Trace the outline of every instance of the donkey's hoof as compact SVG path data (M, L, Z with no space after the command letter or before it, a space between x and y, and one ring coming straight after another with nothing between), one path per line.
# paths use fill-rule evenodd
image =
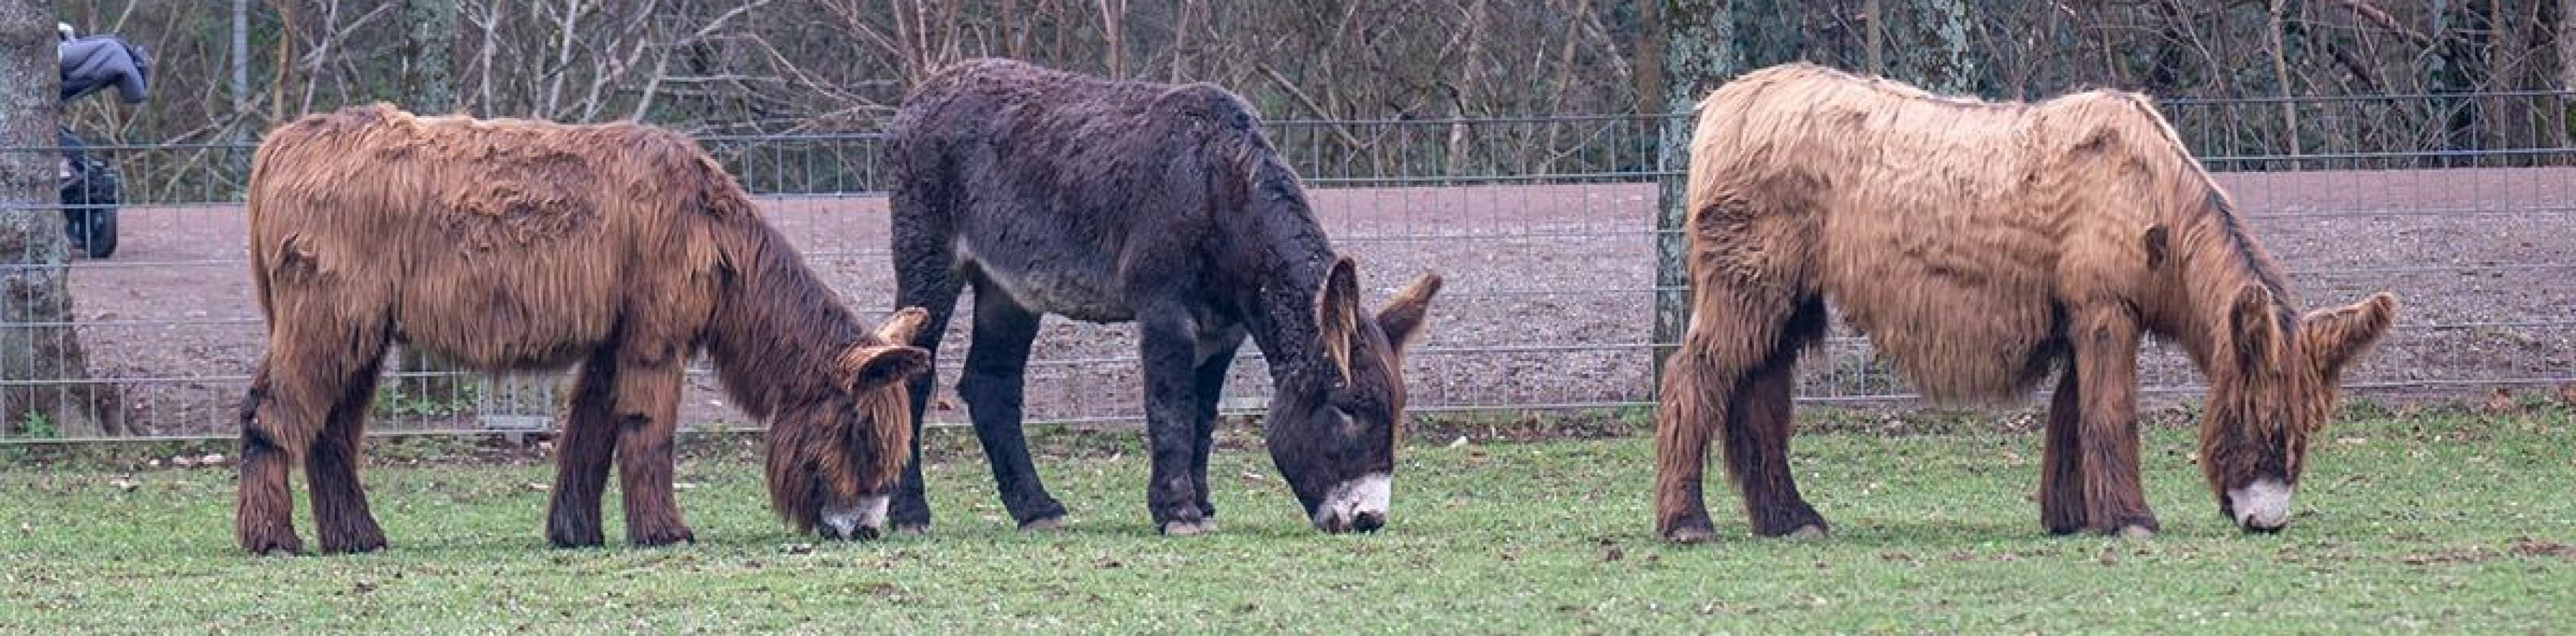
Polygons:
M1161 533L1167 536L1190 536L1217 532L1217 523L1212 519L1202 519L1193 521L1175 521L1167 522L1162 526Z
M554 548L563 549L570 549L599 547L605 544L604 538L598 534L583 535L575 534L558 534L550 532L548 538L549 545Z
M825 524L817 528L818 533L825 539L839 541L871 541L881 538L883 533L879 527L859 525L846 528L829 524Z
M245 552L257 556L294 556L302 553L301 541L290 529L282 532L247 533L238 537L240 546Z
M371 540L359 541L337 545L326 543L322 548L323 553L336 554L365 554L383 551L387 545L384 539L379 537Z
M638 547L658 547L684 543L694 544L694 533L683 525L673 527L649 530L638 533L631 537L631 542Z
M1690 545L1709 542L1716 538L1716 534L1712 528L1697 526L1686 526L1665 531L1661 534L1663 539L1673 544Z
M892 533L897 534L919 536L930 534L931 528L929 523L913 524L909 524L899 523L892 526Z
M2115 536L2125 539L2136 540L2152 539L2157 533L2155 529L2138 525L2127 525L2118 530Z
M1815 525L1804 525L1780 537L1787 540L1796 541L1820 540L1827 537L1828 533L1823 527Z
M291 540L281 542L270 541L244 545L244 550L251 555L261 557L288 557L299 556L302 552L300 541Z
M1055 531L1063 529L1065 525L1064 518L1060 515L1035 518L1018 524L1018 529L1024 531Z

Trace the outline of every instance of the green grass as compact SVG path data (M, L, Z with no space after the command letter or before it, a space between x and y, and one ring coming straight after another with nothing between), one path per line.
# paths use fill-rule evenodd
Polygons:
M2314 458L2287 534L2243 536L2220 517L2189 461L2187 433L2160 428L2147 439L2147 486L2167 532L2149 541L2043 535L2028 497L2036 482L2037 439L2028 433L1808 434L1794 450L1801 484L1836 527L1823 542L1783 542L1746 538L1731 495L1716 497L1724 541L1685 549L1661 545L1648 535L1649 443L1639 438L1452 446L1425 433L1404 455L1391 528L1371 536L1325 536L1310 531L1262 454L1227 451L1213 465L1222 533L1178 540L1151 535L1141 507L1144 461L1123 437L1051 444L1081 446L1041 466L1075 515L1067 532L1016 533L1000 517L980 457L954 452L930 470L941 525L935 535L829 545L785 533L765 506L753 463L739 450L701 453L681 465L682 503L701 543L670 549L547 550L539 532L549 467L526 463L423 464L389 452L365 475L393 548L375 555L257 559L235 553L230 535L232 473L225 469L116 470L24 464L0 473L0 633L96 631L886 631L969 633L1006 630L1150 632L1343 631L1432 633L1993 631L2310 632L2331 631L2552 632L2576 623L2576 460L2564 411L2506 415L2386 415L2337 427Z

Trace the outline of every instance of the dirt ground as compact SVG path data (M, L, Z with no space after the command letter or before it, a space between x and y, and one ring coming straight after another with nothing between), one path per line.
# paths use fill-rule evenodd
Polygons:
M1378 300L1426 270L1440 270L1450 281L1436 305L1427 340L1409 362L1416 409L1625 403L1653 400L1649 354L1654 273L1652 184L1319 189L1314 198L1339 248L1359 259L1365 293ZM2567 275L2576 258L2576 168L2222 174L2249 219L2250 231L2289 270L2305 308L2353 301L2372 291L2395 290L2402 299L2400 329L2346 379L2368 385L2426 385L2464 392L2494 381L2532 383L2567 376L2576 359L2576 312ZM227 432L263 334L242 260L244 220L238 207L126 209L122 250L112 260L76 262L75 296L93 376L121 385L126 419L142 434ZM1133 422L1140 403L1132 333L1122 325L1089 325L1048 318L1028 384L1031 419ZM847 299L878 317L892 300L891 276L884 251L887 220L882 197L766 199L767 212ZM548 415L555 407L543 393L552 376L518 380L526 398L511 400L490 391L423 398L415 387L398 403L380 406L376 428L477 426L471 412ZM1906 391L1858 343L1842 338L1805 363L1802 396L1824 399L1873 398ZM692 424L747 426L702 376L685 409ZM1230 383L1229 407L1258 407L1266 398L1267 372L1250 354ZM2157 346L2145 377L2149 386L2188 387L2199 380L2169 347ZM942 383L953 381L967 326L961 319L942 351ZM943 408L935 421L963 421L963 409Z

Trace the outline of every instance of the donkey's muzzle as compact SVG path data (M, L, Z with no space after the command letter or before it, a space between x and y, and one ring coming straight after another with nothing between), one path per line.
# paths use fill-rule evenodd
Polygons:
M1372 532L1383 527L1387 517L1391 495L1391 476L1383 473L1373 473L1338 484L1331 489L1313 514L1312 522L1318 529L1328 533Z
M1385 514L1380 512L1364 512L1356 515L1352 522L1351 531L1365 533L1374 532L1382 528L1385 523Z
M872 540L880 537L883 533L891 496L878 495L865 497L855 506L825 506L820 517L823 522L818 529L827 538L837 540Z

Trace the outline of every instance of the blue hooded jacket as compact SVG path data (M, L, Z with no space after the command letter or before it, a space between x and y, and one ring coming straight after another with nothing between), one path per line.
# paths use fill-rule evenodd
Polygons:
M144 51L115 36L88 36L59 43L61 83L61 99L66 102L113 85L123 103L136 104L144 101L148 87L149 61Z

